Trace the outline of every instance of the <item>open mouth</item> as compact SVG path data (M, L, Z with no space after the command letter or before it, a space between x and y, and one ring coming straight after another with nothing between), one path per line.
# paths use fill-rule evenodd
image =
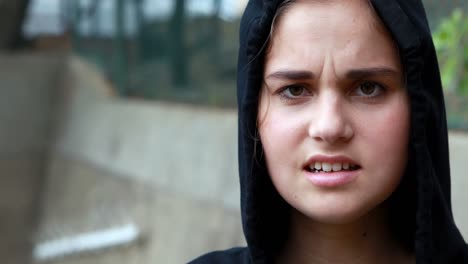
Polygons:
M327 173L343 171L352 171L359 170L361 167L359 165L348 163L335 163L319 162L315 162L315 163L308 166L305 169L310 172L315 173L323 173L323 172Z

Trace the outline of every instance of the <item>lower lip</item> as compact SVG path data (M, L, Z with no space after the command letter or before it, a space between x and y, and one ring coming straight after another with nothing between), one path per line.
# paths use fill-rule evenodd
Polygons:
M329 173L321 172L317 172L317 173L306 171L306 176L309 181L313 184L319 187L327 187L329 188L334 187L338 187L343 186L350 183L356 179L358 175L360 170L355 170L353 171L349 171L327 172Z

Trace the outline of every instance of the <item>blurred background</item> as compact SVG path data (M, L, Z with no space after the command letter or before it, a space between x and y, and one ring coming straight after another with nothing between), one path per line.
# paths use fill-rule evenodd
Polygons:
M0 232L0 263L41 263L183 263L205 252L244 244L240 220L237 170L236 71L239 19L248 0L2 0L0 4ZM468 2L461 0L424 0L440 62L446 100L450 137L454 215L464 235L468 238L468 212L462 208L468 200L468 184L466 154L468 150Z

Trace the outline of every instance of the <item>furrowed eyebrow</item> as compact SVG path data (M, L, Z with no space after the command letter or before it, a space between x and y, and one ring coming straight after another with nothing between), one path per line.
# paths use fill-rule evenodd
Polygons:
M398 76L399 72L395 69L388 67L373 67L371 68L352 69L345 73L345 77L348 79L360 79L378 76ZM266 79L277 79L298 80L311 80L315 78L315 74L311 71L297 70L281 70L271 74L266 77Z
M298 70L300 71L294 70L284 70L282 71L278 71L271 74L266 77L266 79L281 79L296 80L300 80L313 79L316 77L315 76L312 72L308 71L304 71Z
M383 76L381 75L392 76L398 76L399 72L396 70L392 68L382 67L377 67L373 68L370 68L354 69L347 72L345 76L349 79L359 79L377 76Z

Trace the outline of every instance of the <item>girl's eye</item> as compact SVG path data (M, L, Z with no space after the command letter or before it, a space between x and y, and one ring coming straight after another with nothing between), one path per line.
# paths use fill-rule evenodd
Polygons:
M300 85L291 85L281 89L280 94L283 97L289 99L291 99L299 97L305 95L307 92L306 88Z
M355 92L357 96L371 97L375 97L380 95L381 94L385 91L384 87L378 83L374 82L367 81L360 84L359 84Z

